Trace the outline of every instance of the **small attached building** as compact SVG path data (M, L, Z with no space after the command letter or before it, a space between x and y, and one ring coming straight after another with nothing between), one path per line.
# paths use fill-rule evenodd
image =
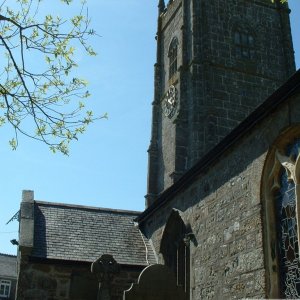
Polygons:
M113 300L122 300L123 291L129 288L137 279L140 272L147 266L156 261L155 257L149 242L143 235L134 221L140 213L139 212L98 208L83 206L34 201L33 191L24 191L21 206L19 253L18 299L31 300L63 299L82 300L93 300L97 298L99 283L96 275L91 273L91 264L104 255L111 255L118 266L118 272L111 278L110 293Z

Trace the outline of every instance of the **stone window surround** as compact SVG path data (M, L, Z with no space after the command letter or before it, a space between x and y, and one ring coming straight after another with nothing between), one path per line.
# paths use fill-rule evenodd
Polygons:
M265 264L266 272L266 298L281 298L280 289L280 272L278 256L276 222L276 214L274 202L274 198L280 186L279 183L279 178L282 168L288 168L292 170L289 177L295 182L296 202L296 212L297 224L299 224L300 216L300 154L294 163L290 164L289 158L288 158L283 155L285 147L295 139L300 137L300 124L287 129L278 137L270 148L265 161L263 172L261 190L263 224ZM300 241L300 230L298 230L298 241Z
M11 280L1 279L0 280L0 297L8 298L10 297L11 285Z
M190 289L190 249L190 241L192 240L193 234L191 230L191 225L184 220L183 214L180 210L173 208L167 220L166 224L162 233L161 241L159 253L160 261L159 263L163 264L170 268L175 273L177 285L182 287L186 294L187 299L189 299ZM173 257L176 261L175 265L169 265L173 263L170 261L166 261L166 257ZM172 244L172 249L169 248L171 242ZM167 253L171 251L174 253Z

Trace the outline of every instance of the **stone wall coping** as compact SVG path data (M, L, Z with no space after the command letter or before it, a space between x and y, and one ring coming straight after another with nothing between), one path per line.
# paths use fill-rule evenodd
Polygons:
M234 129L218 144L206 154L174 184L160 194L156 200L142 213L135 219L140 225L144 222L157 210L171 200L173 196L191 184L195 180L197 176L204 172L223 155L223 153L233 146L238 141L248 133L255 126L278 108L278 106L282 104L295 94L300 87L300 69L298 69L291 77L259 106L243 121Z
M15 255L3 253L0 253L0 257L1 256L9 257L16 258L18 257Z

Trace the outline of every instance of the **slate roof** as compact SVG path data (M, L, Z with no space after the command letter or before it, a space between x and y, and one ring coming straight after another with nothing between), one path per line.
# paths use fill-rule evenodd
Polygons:
M86 262L92 262L99 258L102 254L111 254L119 264L148 266L148 262L155 263L154 254L148 240L143 236L136 225L133 220L141 213L137 212L98 208L74 205L35 201L34 216L34 246L31 257Z
M0 278L17 278L17 257L13 255L4 254L0 253Z

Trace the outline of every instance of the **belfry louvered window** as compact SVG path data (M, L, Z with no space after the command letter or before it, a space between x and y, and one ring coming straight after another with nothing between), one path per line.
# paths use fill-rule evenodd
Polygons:
M171 79L177 71L177 64L178 46L178 42L177 38L173 38L173 39L170 45L168 54L169 62L169 79Z
M247 31L236 31L234 35L235 53L237 58L244 59L253 59L255 51L254 50L254 40L253 35L252 35Z

